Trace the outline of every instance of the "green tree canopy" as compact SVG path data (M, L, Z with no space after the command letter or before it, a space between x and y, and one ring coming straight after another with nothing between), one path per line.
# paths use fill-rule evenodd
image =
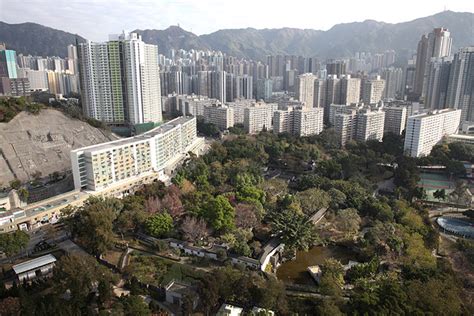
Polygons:
M227 198L221 195L217 195L219 196L212 198L207 202L202 211L201 215L215 230L220 231L229 231L235 228L235 211L233 207Z
M4 252L7 256L11 256L17 253L22 249L27 246L30 238L28 234L23 231L18 230L11 233L6 233L0 234L0 251Z
M281 236L283 242L288 249L301 250L307 250L318 240L318 236L316 232L313 223L307 220L306 216L296 213L291 210L284 210L282 211L272 212L270 218L273 231Z
M149 218L145 222L145 228L147 233L155 237L161 238L167 236L173 229L173 219L170 214L166 213L159 213Z

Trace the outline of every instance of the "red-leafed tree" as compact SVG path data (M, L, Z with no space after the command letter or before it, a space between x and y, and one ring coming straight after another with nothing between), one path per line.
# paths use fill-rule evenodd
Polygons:
M157 197L150 196L145 202L145 208L147 212L153 214L159 212L162 208L163 206L161 200Z
M184 212L184 208L180 197L181 196L180 191L178 187L174 185L171 185L168 189L166 194L165 195L162 200L162 206L167 210L170 215L174 218L180 217L183 213Z

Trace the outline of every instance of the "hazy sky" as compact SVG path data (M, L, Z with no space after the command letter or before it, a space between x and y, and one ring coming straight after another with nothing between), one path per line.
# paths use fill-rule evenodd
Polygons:
M445 10L474 12L474 0L394 0L390 1L362 0L228 0L179 0L175 1L161 0L121 0L117 1L105 0L0 0L0 20L9 23L34 22L80 35L95 41L106 40L109 34L118 33L122 30L147 29L163 29L171 25L179 24L183 28L198 34L206 34L224 28L242 28L246 27L263 28L296 27L326 30L338 23L361 21L369 19L393 23L406 21L440 12Z

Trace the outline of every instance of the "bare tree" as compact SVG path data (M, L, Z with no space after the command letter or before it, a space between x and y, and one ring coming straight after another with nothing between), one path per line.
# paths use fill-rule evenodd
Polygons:
M168 192L165 195L161 201L163 206L173 218L179 217L184 213L184 209L180 196L180 192L178 187L177 189L177 187L173 185L168 188Z
M157 197L150 196L145 202L145 208L147 212L153 214L158 212L161 210L162 206L161 200Z
M183 219L181 226L181 230L183 234L184 239L193 242L201 240L209 235L210 232L205 221L202 219L198 219L195 217L189 216Z
M259 224L259 221L256 215L255 205L248 203L240 203L236 205L235 210L236 220L235 218L237 227L246 229L247 228L253 228Z

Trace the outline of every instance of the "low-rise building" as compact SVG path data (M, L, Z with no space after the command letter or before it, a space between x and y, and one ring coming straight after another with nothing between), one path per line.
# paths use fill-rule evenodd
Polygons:
M250 315L254 316L258 316L262 315L267 316L274 316L275 314L275 312L271 310L254 306L250 312Z
M197 306L199 302L199 297L196 288L189 284L175 280L171 280L165 287L165 298L166 302L179 308L181 308L185 301L186 300L192 303L192 309L194 310Z
M33 280L40 277L44 277L51 273L54 267L56 259L53 255L50 254L17 264L12 267L18 281L23 282L24 280L29 281Z
M218 316L239 316L243 314L243 308L234 306L229 304L223 303L219 309L216 314Z

